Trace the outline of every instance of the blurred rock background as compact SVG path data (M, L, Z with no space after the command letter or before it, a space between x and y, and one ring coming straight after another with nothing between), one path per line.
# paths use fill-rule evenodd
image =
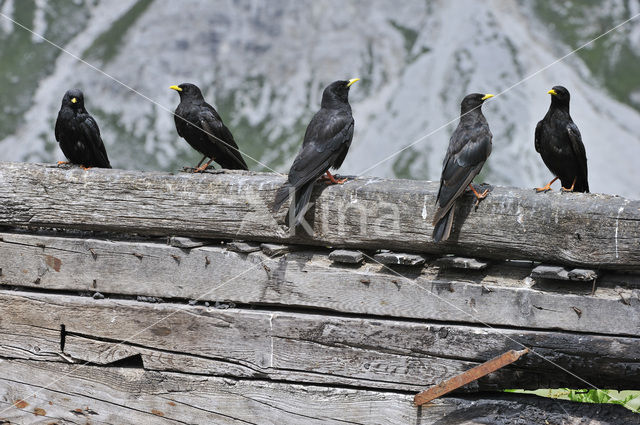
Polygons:
M356 127L352 149L339 173L437 180L450 133L456 125L460 101L467 92L507 92L483 106L494 135L493 153L479 179L493 184L523 186L541 185L552 178L533 146L534 125L545 115L550 101L546 91L558 83L567 87L572 93L572 116L581 130L588 155L591 191L619 194L640 200L640 33L640 17L518 85L511 87L640 11L639 0L567 1L457 0L453 1L327 0L214 1L198 0L78 0L74 1L0 0L0 11L153 100L155 104L64 53L0 16L0 152L2 161L55 161L63 158L52 131L63 93L72 86L83 89L88 110L97 118L114 168L173 170L196 163L201 157L176 135L172 115L179 97L167 87L187 81L198 84L229 126L243 151L278 171L286 172L301 142L306 125L318 107L323 87L336 79L363 78L350 92ZM380 161L422 137L419 143L374 167ZM265 169L247 158L250 169Z

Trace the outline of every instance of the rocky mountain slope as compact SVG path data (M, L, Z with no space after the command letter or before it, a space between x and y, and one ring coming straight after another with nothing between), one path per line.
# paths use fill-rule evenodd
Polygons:
M551 178L533 146L533 130L549 106L548 88L561 83L572 92L572 115L582 132L588 156L591 190L640 198L640 170L640 17L571 56L547 68L554 61L640 11L640 2L627 0L546 2L476 1L308 1L280 0L268 1L142 0L51 2L41 0L0 0L0 12L18 21L138 92L132 91L22 29L0 15L0 150L4 161L54 161L62 158L53 135L53 126L63 93L72 86L84 89L88 110L97 117L114 167L174 170L200 159L176 133L171 114L179 99L167 86L184 82L197 83L234 133L244 152L275 170L285 172L298 149L307 123L318 107L323 86L336 79L362 77L350 93L356 124L354 143L340 173L437 179L450 134L456 124L461 98L468 92L500 93L483 107L495 137L493 153L480 177L483 181L504 185L531 186L543 184ZM251 169L267 168L247 158Z

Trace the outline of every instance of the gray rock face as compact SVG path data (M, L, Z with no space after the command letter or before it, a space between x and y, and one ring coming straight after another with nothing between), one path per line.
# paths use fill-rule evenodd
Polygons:
M549 106L548 88L560 83L572 93L572 116L582 133L587 152L591 190L638 198L636 161L640 154L640 82L633 76L640 67L640 27L631 22L583 50L545 69L559 58L638 12L634 2L608 0L607 5L585 6L578 1L517 4L503 1L432 2L354 1L247 1L231 2L148 0L78 2L73 9L64 2L22 2L7 0L0 3L1 12L17 20L112 76L113 80L0 17L0 58L6 70L0 78L3 89L0 99L5 114L0 120L0 148L6 161L62 160L52 130L63 92L73 86L84 89L87 107L98 121L114 167L172 170L197 163L199 156L176 134L171 114L179 99L167 86L183 82L197 83L228 124L242 150L261 164L246 157L250 168L286 171L301 142L307 122L319 106L322 88L335 79L362 77L350 94L357 128L351 150L340 172L437 180L450 133L456 125L461 97L470 92L502 93L483 107L494 136L494 150L479 179L499 185L539 186L551 177L533 147L533 131ZM410 144L414 145L387 160L389 156Z

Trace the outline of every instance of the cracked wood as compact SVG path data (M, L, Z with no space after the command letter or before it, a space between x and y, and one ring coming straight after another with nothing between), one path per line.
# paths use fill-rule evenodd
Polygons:
M0 366L0 408L5 410L1 416L12 423L33 422L42 415L47 423L71 424L82 423L127 424L165 423L268 424L298 423L324 425L348 424L413 425L437 423L491 423L497 425L520 423L524 411L528 420L537 423L589 423L595 425L624 425L637 423L636 414L617 405L593 405L512 394L487 394L480 396L444 397L418 409L412 406L412 394L374 390L350 389L318 385L300 385L293 383L197 376L168 372L157 372L126 368L107 368L28 361L2 362ZM38 390L37 398L31 395Z
M92 291L108 294L219 301L324 309L347 313L511 326L540 329L555 329L592 333L640 336L640 278L636 275L608 273L600 278L594 295L590 284L537 281L530 280L531 265L494 264L482 272L439 268L432 260L423 268L398 269L406 278L399 277L378 264L367 263L358 267L333 265L328 258L328 251L301 250L272 259L260 252L245 254L228 251L223 245L181 249L161 242L143 241L138 242L6 233L0 233L0 284L23 286L41 290ZM51 259L58 259L60 266L57 271Z
M640 367L637 338L593 336L563 332L542 332L505 329L495 330L464 326L280 312L235 309L223 310L183 304L149 304L126 300L96 300L86 297L6 291L0 291L0 308L4 313L0 326L0 356L25 359L112 365L125 362L152 370L282 380L323 384L336 384L416 391L463 372L505 351L522 348L521 343L575 374L606 388L629 389L635 388ZM582 382L534 354L523 359L515 366L502 369L475 382L467 390L491 390L509 388L542 388L577 387ZM65 328L64 354L60 352L60 329L63 323ZM25 345L23 351L14 348Z
M283 225L284 209L274 216L270 210L276 190L285 180L281 177L264 173L239 172L191 174L183 173L175 174L104 169L60 169L51 165L15 163L3 163L0 167L0 225L69 228L155 235L240 239L264 242L292 243L362 249L393 249L432 253L453 253L502 259L515 258L599 268L640 270L640 202L603 194L561 193L535 193L533 189L495 187L477 209L472 209L473 195L463 196L459 204L451 240L443 245L431 242L431 223L438 183L406 180L398 181L375 178L359 178L338 186L318 185L313 198L315 203L309 217L314 231L314 236L294 235Z

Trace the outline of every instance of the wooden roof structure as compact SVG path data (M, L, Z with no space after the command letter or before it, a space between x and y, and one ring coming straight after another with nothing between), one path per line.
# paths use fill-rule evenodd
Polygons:
M285 178L274 174L236 171L199 174L65 168L44 164L0 163L0 418L11 423L291 423L414 424L513 423L523 417L531 423L578 423L583 419L602 424L638 424L638 416L620 406L582 404L497 392L502 389L577 388L640 389L640 202L602 194L536 193L531 189L497 187L474 209L472 195L459 204L451 240L435 245L430 239L437 184L429 182L358 177L341 186L316 185L315 204L307 217L313 233L293 232L284 224L286 211L270 212L274 194ZM505 352L530 348L530 352L514 363L419 408L413 405L414 394Z

